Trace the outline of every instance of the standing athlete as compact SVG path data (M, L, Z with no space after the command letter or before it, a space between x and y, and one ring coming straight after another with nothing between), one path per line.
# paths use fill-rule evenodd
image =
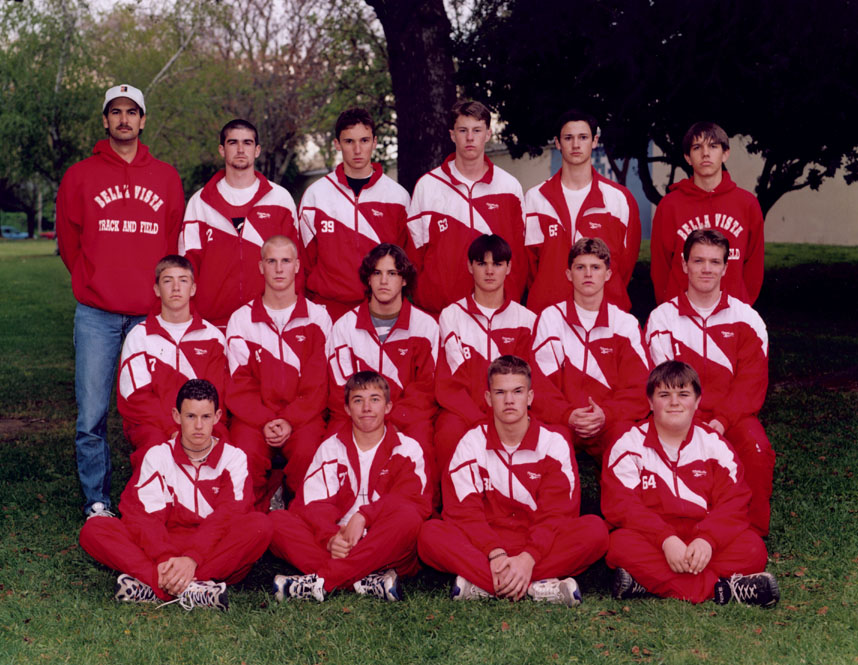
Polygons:
M605 284L605 295L608 301L626 311L631 309L627 289L639 253L641 230L637 203L626 188L599 175L591 164L591 155L599 140L597 123L593 116L577 110L570 110L563 114L556 123L555 146L562 158L562 168L551 178L528 191L525 197L526 221L526 244L534 259L534 281L529 291L527 305L535 314L554 303L567 300L572 292L570 282L557 278L566 265L568 253L574 243L584 237L602 239L609 247L614 278Z
M298 243L297 211L291 195L282 187L270 181L253 167L261 151L256 128L246 120L234 119L221 129L219 151L224 160L224 169L215 174L205 187L194 194L189 201L180 238L180 253L188 257L194 267L197 283L195 306L202 317L224 330L231 314L244 304L261 295L265 284L258 268L260 248L265 241L275 235L283 235ZM297 285L298 292L302 293L303 279L299 273Z

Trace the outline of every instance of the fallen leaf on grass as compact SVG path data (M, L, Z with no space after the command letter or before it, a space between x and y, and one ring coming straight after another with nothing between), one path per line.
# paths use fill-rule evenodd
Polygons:
M757 627L754 631L755 633L759 635L762 633L762 629L761 627Z
M428 621L431 621L435 619L435 615L433 614L429 614L424 618Z
M343 607L342 612L345 614L351 613L351 608L347 607Z
M596 649L601 649L605 647L605 644L603 643L598 643L594 645L595 650Z
M827 606L823 606L818 610L817 614L822 616L826 615L828 611L828 607Z
M504 632L508 631L510 628L509 624L505 621L502 621L501 626L501 631Z
M631 648L631 653L635 655L639 655L640 653L640 648L636 645Z
M798 611L799 608L793 605L786 605L786 609L792 611Z
M626 613L630 612L630 608L629 606L625 606L622 608L623 612L627 612Z

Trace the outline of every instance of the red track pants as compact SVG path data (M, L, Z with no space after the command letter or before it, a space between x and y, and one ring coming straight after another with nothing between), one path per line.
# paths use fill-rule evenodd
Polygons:
M249 471L252 481L256 510L267 512L270 498L282 482L282 476L279 472L271 473L271 460L279 449L287 460L287 464L284 470L286 485L293 495L298 493L306 472L319 445L323 440L325 428L321 416L294 430L280 449L268 445L263 436L261 428L252 427L237 418L233 419L231 429L231 441L247 454Z
M494 593L491 572L487 556L471 543L464 531L454 522L433 519L424 524L418 540L418 549L420 557L426 564L438 570L459 575L489 592ZM604 555L608 545L607 527L602 519L594 515L585 515L569 520L562 531L557 533L552 547L548 553L535 564L532 574L532 580L558 577L573 576L580 573ZM526 544L526 532L499 531L506 551L511 557L522 552Z
M347 557L335 560L325 547L319 544L314 527L292 511L274 511L268 515L274 526L270 549L273 553L306 574L314 573L325 580L324 587L326 591L349 587L370 573L390 568L394 568L400 576L413 575L417 570L416 541L423 521L416 509L411 505L404 502L381 513Z
M253 565L264 553L270 542L272 526L267 516L256 512L235 517L225 530L223 537L196 570L195 580L222 580L232 585L245 577ZM79 539L83 549L99 562L115 570L128 574L149 585L160 599L169 600L173 597L158 587L157 561L150 558L133 538L121 518L97 517L87 521L81 531ZM194 542L195 530L171 531L177 551L182 552Z
M730 577L733 573L750 574L764 571L767 557L766 548L760 536L750 529L745 531L725 547L714 550L709 564L700 574L676 573L670 569L661 547L653 544L646 535L632 529L620 528L611 533L606 562L612 568L622 567L650 592L658 596L675 598L699 603L712 598L715 584L719 577ZM687 545L693 538L682 537Z

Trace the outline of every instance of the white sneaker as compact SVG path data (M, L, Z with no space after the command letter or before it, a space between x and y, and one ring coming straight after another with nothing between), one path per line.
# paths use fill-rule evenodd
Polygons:
M571 577L567 577L562 579L554 578L550 578L536 581L531 583L527 590L527 595L531 597L534 601L551 603L556 604L564 604L568 607L579 605L582 601L581 593L576 581Z
M224 611L228 610L228 597L225 582L217 583L211 580L203 581L196 580L191 582L181 594L173 600L161 604L159 608L175 603L187 611L190 611L196 607L201 607L217 609Z
M324 589L324 578L319 577L315 574L309 574L305 575L275 575L273 583L273 589L274 597L277 602L281 602L286 598L314 599L322 603L325 599L326 593Z
M121 574L117 579L114 590L114 597L116 601L122 602L145 603L156 603L160 601L150 586L128 574Z
M361 595L370 595L389 602L402 600L402 590L398 575L394 569L383 570L368 575L362 579L353 584L355 592Z
M493 598L491 594L480 587L461 576L457 576L451 590L451 596L452 600L463 600L484 599Z
M86 520L96 517L116 517L116 515L108 509L106 505L102 502L96 502L90 507L90 511L86 514Z

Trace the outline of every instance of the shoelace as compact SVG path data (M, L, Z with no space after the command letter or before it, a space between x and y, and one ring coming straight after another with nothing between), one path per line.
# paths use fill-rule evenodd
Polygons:
M535 583L531 585L532 589L532 597L535 599L552 599L560 596L559 589L559 583L555 582L551 582L549 583Z
M212 600L213 590L206 588L192 588L190 584L181 594L172 600L161 603L157 609L161 608L174 603L178 603L180 607L187 611L191 611L194 607L199 606L209 607L213 606Z
M734 573L728 581L729 587L733 596L739 603L743 604L752 599L757 599L757 588L756 584L748 583L741 583L742 574Z

